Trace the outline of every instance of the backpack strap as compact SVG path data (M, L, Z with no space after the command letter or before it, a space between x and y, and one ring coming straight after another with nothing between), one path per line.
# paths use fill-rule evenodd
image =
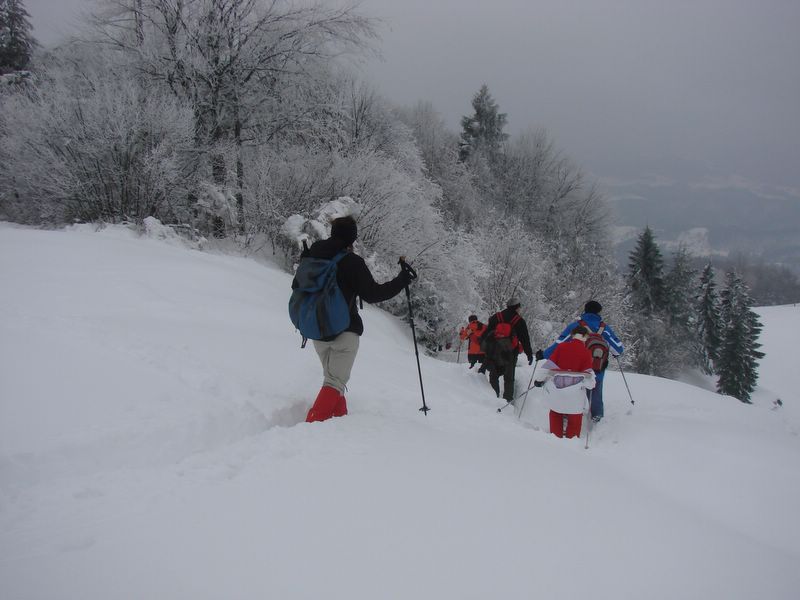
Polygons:
M603 333L607 325L602 321L600 323L597 331L595 333L585 320L579 320L579 324L585 327L589 332L598 334L602 336Z
M515 348L517 349L518 353L522 353L524 349L521 342L518 337L514 332L514 328L517 323L521 320L521 316L519 314L515 314L510 323L510 335L512 342L516 340Z
M363 310L363 299L355 293L354 294L351 300L348 304L348 309L352 310L353 306L360 302L360 309ZM342 259L348 254L348 250L343 249L332 258L331 261L338 266L338 262Z
M510 324L512 328L513 328L516 323L522 318L519 314L515 314L513 318L511 319ZM501 310L501 312L496 313L498 324L501 323L505 323L503 315Z

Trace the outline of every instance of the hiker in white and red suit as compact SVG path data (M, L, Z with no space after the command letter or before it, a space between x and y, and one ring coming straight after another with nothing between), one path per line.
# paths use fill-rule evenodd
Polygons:
M608 364L609 354L616 356L621 356L625 348L611 327L603 321L600 315L602 308L601 304L595 300L590 300L585 304L583 314L576 320L568 324L555 343L543 351L539 350L536 355L537 360L550 357L558 345L570 339L573 330L579 326L586 327L589 333L586 345L593 354L593 368L595 372L596 382L594 389L587 391L591 404L591 419L596 423L602 419L604 415L603 396L602 395L604 374Z

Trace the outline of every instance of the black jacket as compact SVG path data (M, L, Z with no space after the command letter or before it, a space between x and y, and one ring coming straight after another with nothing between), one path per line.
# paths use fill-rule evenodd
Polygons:
M362 336L364 328L362 320L358 312L356 296L369 303L374 303L388 300L402 291L409 281L404 271L389 282L382 284L376 282L362 257L350 251L339 262L337 266L337 282L350 308L350 324L346 330ZM302 253L301 258L308 256L315 258L331 259L345 248L345 242L336 238L316 241L308 250ZM297 287L294 281L292 287ZM328 341L334 338L323 340Z
M533 353L528 330L525 320L521 316L512 329L512 333L516 335L519 341L522 345L523 349L529 360L533 357ZM483 339L494 331L498 324L497 314L493 314L489 319L487 328L481 338ZM502 311L503 321L509 323L517 313L516 309L507 308Z

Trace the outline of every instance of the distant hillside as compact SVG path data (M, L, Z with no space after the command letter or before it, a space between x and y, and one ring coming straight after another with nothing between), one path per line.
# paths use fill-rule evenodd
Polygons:
M664 181L637 183L605 183L617 233L617 256L624 265L639 232L646 224L653 228L659 242L666 251L681 240L697 255L727 255L742 253L762 258L767 263L784 265L800 273L800 201L793 190L771 189L767 192L732 186L725 187L708 184L699 185Z

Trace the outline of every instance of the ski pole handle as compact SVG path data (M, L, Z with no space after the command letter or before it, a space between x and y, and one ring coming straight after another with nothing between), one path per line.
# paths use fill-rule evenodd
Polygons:
M406 273L410 280L414 280L418 277L416 272L406 261L404 256L400 256L398 263L401 267L402 271Z

